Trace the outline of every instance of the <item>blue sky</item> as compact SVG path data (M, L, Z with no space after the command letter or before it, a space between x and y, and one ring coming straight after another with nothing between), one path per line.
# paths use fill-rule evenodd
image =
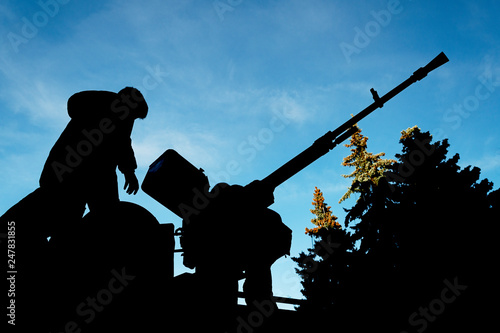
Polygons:
M482 168L482 176L500 185L499 105L500 101L500 35L498 27L499 2L492 1L393 1L262 1L238 0L212 1L150 1L4 0L0 6L0 208L3 212L37 187L40 173L49 151L69 120L65 103L73 93L84 90L119 90L125 86L135 86L143 92L150 107L150 114L145 120L136 122L132 139L138 162L137 177L142 181L150 163L166 149L173 148L207 173L213 185L220 181L244 185L255 179L261 179L311 144L315 139L336 127L372 102L369 90L373 86L382 96L443 50L451 61L401 94L359 124L368 138L368 149L375 153L383 151L391 158L401 150L398 140L401 130L417 125L438 139L449 138L451 154L460 153L460 166L474 165ZM312 245L304 231L313 216L309 211L315 185L322 190L334 213L342 219L344 215L342 207L349 208L355 199L337 204L350 182L340 176L353 171L339 165L350 150L344 147L337 148L276 189L273 207L293 231L292 256ZM300 286L293 262L288 258L279 260L273 269L275 294L300 298ZM180 219L142 192L132 197L121 191L121 199L138 203L152 212L160 221L181 224ZM175 271L183 272L179 256Z

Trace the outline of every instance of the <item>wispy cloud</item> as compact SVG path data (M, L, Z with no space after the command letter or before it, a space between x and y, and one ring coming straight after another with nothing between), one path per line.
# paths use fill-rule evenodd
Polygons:
M499 151L495 154L485 155L480 159L472 162L471 165L479 167L482 171L487 172L495 171L496 170L500 169L500 151Z
M12 84L11 88L6 90L2 94L5 104L9 105L9 108L18 112L26 114L33 123L48 128L61 128L69 119L66 110L66 103L68 96L64 95L58 90L48 86L48 82L41 80L27 80L24 78L20 77L16 79L17 84Z
M189 133L171 128L160 130L133 141L133 146L138 164L139 168L146 168L167 149L173 149L177 151L192 163L204 168L215 168L219 166L219 162L215 150L210 148L210 141L215 138L207 133Z
M312 105L305 105L304 102L299 100L300 97L295 97L292 95L297 95L292 92L281 91L270 97L268 102L270 107L273 112L283 114L288 119L292 122L296 123L300 125L310 118Z

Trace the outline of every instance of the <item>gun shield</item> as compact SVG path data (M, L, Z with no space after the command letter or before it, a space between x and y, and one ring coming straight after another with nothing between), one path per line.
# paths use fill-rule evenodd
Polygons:
M143 191L180 217L183 218L183 207L188 208L193 207L196 195L207 190L209 185L208 180L202 169L198 169L180 155L175 150L169 149L162 154L156 161L151 164L143 182L141 187Z

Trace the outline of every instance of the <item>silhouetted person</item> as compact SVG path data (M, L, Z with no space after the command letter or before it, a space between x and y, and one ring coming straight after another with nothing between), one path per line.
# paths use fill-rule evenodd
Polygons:
M62 206L67 207L68 216L77 218L82 216L87 203L90 210L103 210L119 201L118 187L116 171L117 167L125 175L125 188L128 194L136 194L139 188L139 184L134 172L137 166L130 138L135 119L144 119L148 112L148 106L141 93L136 88L126 87L117 93L105 91L82 91L71 96L68 101L68 113L71 119L67 126L51 150L43 169L40 179L40 188L60 196Z
M64 293L69 297L75 293L59 284L48 287L59 269L64 272L70 261L97 275L104 273L92 262L86 266L84 261L77 259L75 249L86 249L87 242L96 244L95 240L82 238L86 234L74 232L80 230L83 222L81 218L87 203L96 221L110 223L123 222L124 218L117 215L124 206L119 204L116 170L117 166L125 176L127 194L137 193L139 185L134 172L137 166L131 144L130 136L135 119L147 117L148 107L141 93L137 89L126 87L118 93L103 91L85 91L74 94L68 101L68 110L71 120L52 149L43 169L40 180L40 187L25 197L0 217L2 229L14 221L16 230L16 268L18 272L16 296L18 303L18 320L20 324L30 326L40 331L47 331L48 320L56 315L48 305L49 299L56 303ZM100 235L109 227L103 224L88 225L90 235ZM99 255L105 257L122 250L109 247L100 251ZM72 243L81 245L69 251L68 245ZM116 227L112 232L115 236L119 231ZM48 236L52 237L51 242L46 241Z

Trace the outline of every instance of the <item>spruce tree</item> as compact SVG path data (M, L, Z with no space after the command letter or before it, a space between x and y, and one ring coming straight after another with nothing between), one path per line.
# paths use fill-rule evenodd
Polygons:
M496 293L493 268L496 261L496 233L491 231L496 227L500 206L500 190L492 191L494 185L486 179L481 180L479 168L470 166L462 168L458 165L459 154L447 158L449 146L448 140L432 142L432 135L415 126L401 132L402 153L396 155L397 162L376 165L372 156L366 153L366 139L358 132L350 139L351 155L343 162L357 168L349 177L354 178L350 193L358 192L359 197L353 207L347 210L345 225L352 225L353 235L340 228L321 228L311 236L316 240L313 248L293 259L298 263L306 302L298 310L315 317L315 324L321 322L322 328L340 332L376 331L395 332L410 332L417 331L436 332L459 331L473 324L476 331L487 327L488 320L495 316L487 297ZM480 317L474 316L477 310L485 314ZM452 288L455 292L452 303L450 297ZM329 247L324 244L336 244Z
M345 178L353 178L352 184L340 200L339 204L347 199L354 193L362 193L369 190L367 187L377 186L380 179L384 176L384 172L387 171L389 166L396 162L395 160L381 158L386 155L383 152L376 154L371 153L367 151L367 145L368 137L363 136L359 127L356 124L357 131L352 135L348 144L345 144L346 147L351 148L351 154L343 159L342 166L355 167L355 169L350 175L341 175Z
M381 316L389 310L398 320L391 322L401 329L417 329L436 332L449 331L474 322L469 313L486 300L482 297L488 293L486 280L494 273L489 269L492 261L492 239L480 227L486 224L490 230L497 192L491 192L493 184L486 179L480 180L480 169L472 166L461 168L458 164L460 158L458 154L447 159L449 145L448 140L432 142L432 135L415 126L401 132L402 153L396 154L397 162L390 166L376 187L364 186L371 189L361 194L360 198L347 214L346 224L356 222L354 236L362 241L359 251L366 259L361 269L372 275L375 289L365 292L372 298L384 298L390 306L374 316ZM447 314L438 321L415 324L415 316L413 322L415 327L409 327L409 316L425 304L432 302L446 286L445 281L464 286L462 301L451 310L447 309Z
M311 235L318 234L319 230L324 229L328 230L332 229L341 228L340 223L336 222L338 218L333 214L332 216L331 207L326 204L324 200L323 194L319 188L315 187L314 196L312 204L315 208L310 210L315 216L315 218L311 219L311 222L317 226L311 229L306 228L305 230L306 234Z
M310 235L314 243L313 247L293 258L299 268L295 269L302 279L302 293L307 300L297 309L299 313L307 317L314 317L314 326L318 328L331 326L333 320L336 324L336 328L340 327L347 317L341 305L346 303L348 299L354 296L345 292L352 290L350 286L353 282L349 268L350 256L354 247L354 243L350 233L346 232L337 221L337 217L333 214L327 205L320 189L315 187L311 212L315 217L310 221L317 226L312 229L306 228L306 234Z

